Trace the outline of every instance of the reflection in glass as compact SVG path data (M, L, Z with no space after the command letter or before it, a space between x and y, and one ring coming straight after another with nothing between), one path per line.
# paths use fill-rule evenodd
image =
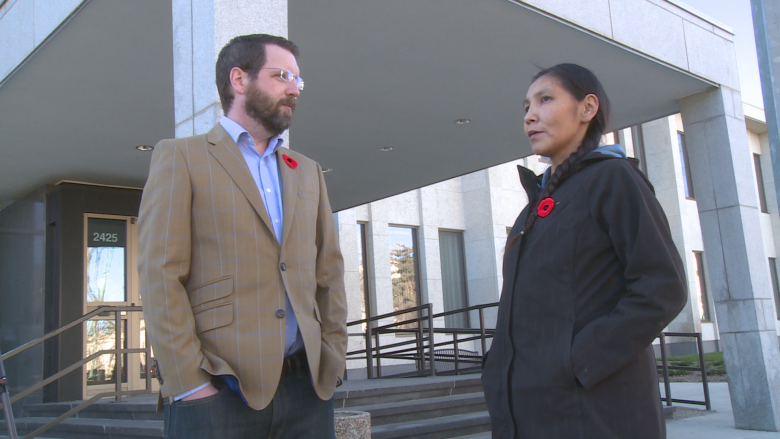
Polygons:
M87 229L87 302L126 302L126 270L125 263L126 221L100 218L88 218Z
M140 378L145 380L146 376L146 368L147 360L146 353L141 352L140 355ZM140 323L140 348L142 349L146 348L146 343L145 320L141 318ZM156 378L156 372L154 368L150 367L151 378L154 379ZM151 349L152 355L153 358L153 349Z
M417 283L416 278L417 274L415 241L415 230L410 228L389 226L391 275L394 311L401 310L418 306ZM417 318L417 312L411 312L394 317L396 322ZM417 328L416 324L411 323L400 327L405 328Z
M86 322L87 357L102 350L109 350L114 349L116 340L116 324L114 320L91 320ZM94 385L115 383L114 371L114 367L116 359L114 354L101 354L86 364L86 377L87 385ZM123 384L127 382L127 373L126 369L127 359L127 354L122 354L123 359L120 370ZM122 319L122 326L121 343L123 348L127 348L127 341L125 336L127 328L127 321Z
M87 249L88 253L87 284L87 298L88 302L121 302L125 301L125 249L122 247L95 247Z
M359 279L361 298L361 319L365 319L370 316L371 305L369 297L368 276L368 272L364 255L366 252L366 224L358 223L358 263ZM366 331L366 325L365 322L362 326L362 331Z

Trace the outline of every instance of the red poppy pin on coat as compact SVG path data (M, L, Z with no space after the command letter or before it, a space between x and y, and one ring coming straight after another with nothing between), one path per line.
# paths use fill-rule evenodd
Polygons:
M283 154L283 159L284 161L290 168L295 169L299 166L297 161L286 154Z
M539 217L544 218L550 214L554 207L555 203L553 199L548 196L539 203L537 212Z

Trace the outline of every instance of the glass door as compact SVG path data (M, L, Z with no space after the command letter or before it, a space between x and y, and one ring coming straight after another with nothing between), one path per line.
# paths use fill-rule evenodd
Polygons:
M84 312L88 313L101 306L142 306L136 265L138 249L136 217L88 214L85 217L85 253ZM98 316L84 323L84 353L86 357L102 350L109 350L115 347L118 330L120 334L120 342L123 348L143 348L145 344L145 330L142 312L122 312L118 329L114 313ZM84 397L88 398L98 393L115 390L116 378L114 371L116 359L114 354L102 354L84 365ZM145 367L147 360L145 353L120 354L120 379L124 390L140 390L145 388ZM158 390L157 381L152 380L153 390Z

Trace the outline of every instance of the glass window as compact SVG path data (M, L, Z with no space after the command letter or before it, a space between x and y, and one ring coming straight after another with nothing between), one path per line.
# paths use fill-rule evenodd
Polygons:
M115 320L90 320L86 322L86 334L87 356L103 351L114 349L116 342L116 324ZM86 364L86 381L88 386L103 384L115 383L114 369L116 356L112 354L106 353L98 356ZM120 365L120 370L121 378L123 383L127 383L127 353L122 354L122 362ZM121 334L121 348L127 349L127 340L125 336L127 329L127 319L120 322L123 326Z
M366 224L362 223L358 223L358 268L360 280L361 302L361 320L372 316L369 284L368 267L367 261L365 255L367 255L367 237ZM364 323L363 328L364 332L366 328Z
M694 199L694 192L688 157L687 147L685 143L685 138L684 133L678 131L678 141L683 180L686 199Z
M639 160L640 168L645 175L648 175L648 171L647 166L645 150L643 138L643 134L642 125L638 125L631 127L632 138L634 146L634 154L635 158Z
M766 196L765 192L763 175L760 158L761 156L758 154L753 154L755 170L759 200L760 208L762 213L768 213Z
M776 262L776 258L769 258L770 275L773 287L775 302L776 310L776 314L779 321L780 319L780 286L778 282L778 275Z
M126 221L100 218L88 218L87 233L87 302L127 302L126 289Z
M443 231L439 230L439 240L441 267L444 308L445 312L461 309L468 306L463 237L463 232ZM445 316L445 326L449 328L469 328L469 316L466 312Z
M699 300L699 304L700 319L707 322L711 321L709 302L706 283L704 265L703 256L703 252L694 251L694 255L696 260L696 274L698 281L699 292L698 296Z
M416 254L416 229L406 227L390 226L388 231L390 248L390 264L394 311L415 307L419 305L418 282L418 270ZM418 313L413 312L396 316L395 322L417 318ZM415 323L402 326L408 328L416 327Z

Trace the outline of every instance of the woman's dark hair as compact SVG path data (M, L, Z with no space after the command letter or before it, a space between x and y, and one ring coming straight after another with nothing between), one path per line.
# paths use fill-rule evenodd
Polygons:
M536 207L541 200L550 197L561 183L577 171L576 164L587 154L597 148L608 123L611 108L609 100L599 80L590 70L575 64L560 64L542 70L533 77L532 83L544 76L550 76L556 78L562 87L568 91L580 103L587 95L592 94L596 96L599 102L599 107L597 113L591 121L581 145L564 162L559 165L548 179L540 195L536 200ZM529 207L530 209L522 232L507 242L506 251L517 243L532 227L538 216L538 209Z

